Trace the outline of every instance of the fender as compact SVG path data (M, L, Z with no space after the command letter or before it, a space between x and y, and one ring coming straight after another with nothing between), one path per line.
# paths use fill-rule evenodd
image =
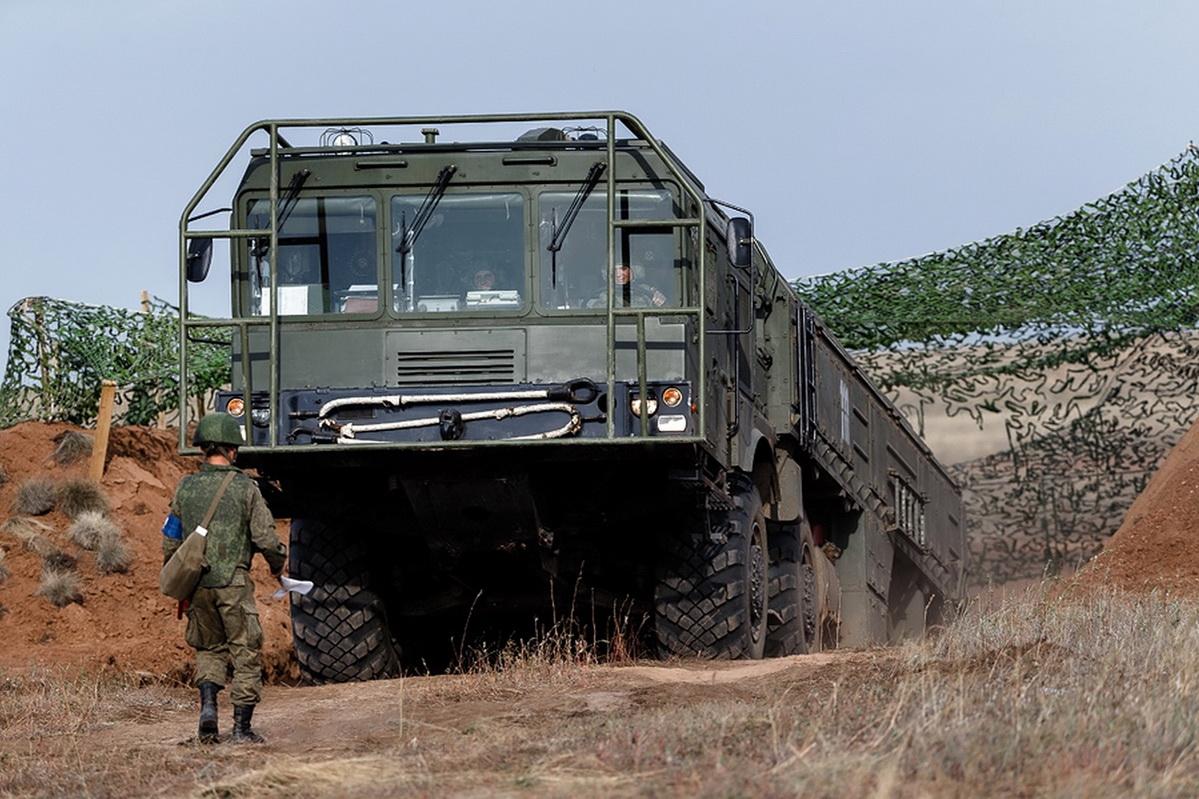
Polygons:
M773 454L777 442L777 438L773 431L767 426L764 421L756 420L747 444L741 454L739 462L745 472L752 472L756 456L761 446L766 447L772 467L774 460Z

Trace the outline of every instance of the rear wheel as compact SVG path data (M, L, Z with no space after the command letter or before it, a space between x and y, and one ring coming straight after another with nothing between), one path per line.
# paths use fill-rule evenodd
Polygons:
M684 531L668 540L659 561L655 590L655 629L660 646L666 654L722 659L760 659L764 654L767 635L768 554L765 522L760 495L748 480L736 482L733 508L724 514L731 525L716 517L722 530Z
M780 525L772 531L770 541L769 606L770 616L766 653L770 657L784 656L811 652L820 650L819 590L815 564L816 553L807 522L802 520L796 524Z
M371 588L371 571L367 548L361 538L317 519L297 519L292 522L290 539L289 572L292 577L312 581L315 588L306 596L292 595L291 613L295 650L304 677L311 682L346 682L393 676L398 672L398 660L388 625L384 603Z

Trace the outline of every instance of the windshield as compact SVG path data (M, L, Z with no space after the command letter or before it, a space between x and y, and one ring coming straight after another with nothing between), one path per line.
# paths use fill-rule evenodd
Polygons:
M517 311L525 307L527 294L524 203L522 195L515 193L498 194L447 194L443 196L411 250L406 255L396 251L425 199L423 194L392 197L391 205L391 237L395 309L401 313L472 312Z
M584 309L604 309L608 307L606 269L608 262L607 235L607 197L604 191L596 191L586 200L556 255L547 250L555 232L577 192L546 192L539 195L539 215L540 305L549 310ZM678 236L672 228L617 229L615 276L617 307L678 307L684 300L684 262L679 256ZM679 215L669 190L618 190L615 200L618 219L670 219Z
M376 238L376 201L368 196L310 197L296 201L280 230L278 255L269 251L267 240L250 242L250 314L265 315L269 313L270 277L272 266L279 263L278 314L283 315L374 313L378 311L378 264ZM250 200L247 218L249 228L270 228L269 200Z

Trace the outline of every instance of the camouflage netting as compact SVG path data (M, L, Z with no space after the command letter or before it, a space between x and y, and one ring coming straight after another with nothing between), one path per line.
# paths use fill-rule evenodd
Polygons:
M164 413L172 422L178 416L178 309L155 297L142 312L76 303L38 296L19 301L8 312L12 322L7 368L0 389L0 428L30 419L66 421L83 425L93 424L97 413L101 379L112 379L117 385L117 420L129 424L152 424ZM206 341L189 344L189 393L201 404L215 388L229 383L229 346L230 330L205 330Z
M876 382L896 400L945 461L953 462L951 443L938 444L931 428L967 414L981 435L1003 429L990 453L958 461L951 470L965 488L974 580L982 583L1032 577L1091 556L1119 525L1126 510L1168 450L1181 438L1199 411L1199 151L1192 145L1180 156L1107 197L1027 229L923 257L800 280L796 288L863 363Z

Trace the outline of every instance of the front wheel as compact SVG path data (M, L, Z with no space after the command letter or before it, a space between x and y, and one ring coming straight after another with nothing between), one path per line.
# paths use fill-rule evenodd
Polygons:
M750 480L739 480L734 484L733 507L714 522L721 528L681 532L666 541L658 565L654 598L656 635L665 654L721 659L760 659L764 655L767 636L768 597L768 554L765 522L760 495Z
M297 519L292 522L290 539L289 572L292 577L312 581L315 588L306 596L292 595L291 614L296 654L304 679L316 683L358 681L394 676L398 672L398 659L388 624L384 603L371 588L371 571L367 548L359 535L316 519Z

